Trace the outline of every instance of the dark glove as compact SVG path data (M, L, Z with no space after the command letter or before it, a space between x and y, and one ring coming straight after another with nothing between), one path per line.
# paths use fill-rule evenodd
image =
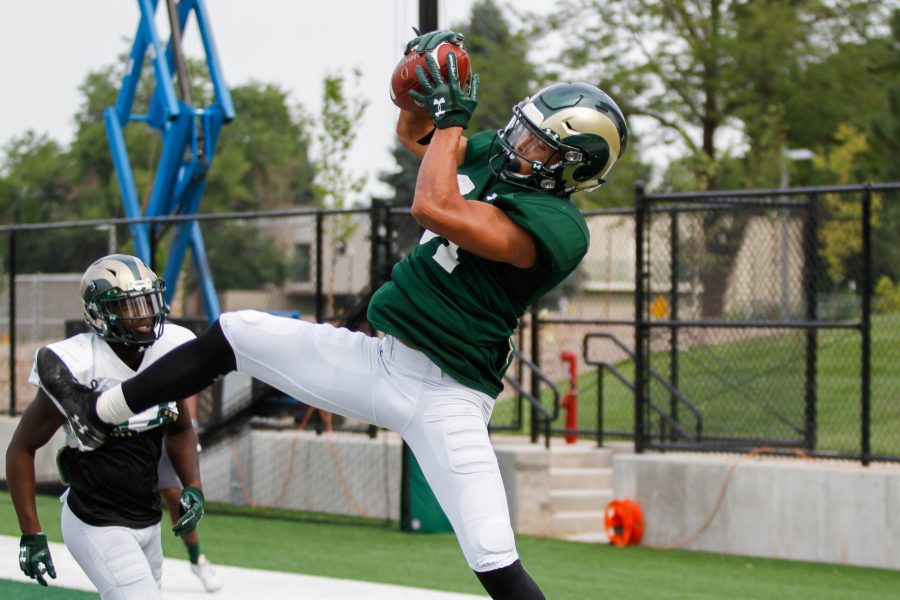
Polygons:
M49 550L46 535L42 533L36 534L25 534L20 537L19 566L25 575L36 580L43 586L49 585L43 576L47 574L52 578L56 579L56 573Z
M432 55L426 55L425 60L428 67L428 74L420 65L416 67L418 82L424 94L411 89L408 94L416 102L425 107L435 125L439 129L457 126L465 129L477 105L477 97L480 80L477 74L470 74L468 92L464 92L460 86L456 56L453 51L447 54L448 80L444 81L437 62Z
M173 527L173 532L178 536L182 536L187 534L194 530L197 526L204 513L204 498L201 490L195 487L187 487L182 490L179 508L179 519Z
M442 42L448 42L459 45L465 40L464 35L460 33L447 30L438 30L430 32L424 34L420 34L418 29L414 27L414 30L417 36L408 42L404 51L404 56L414 49L420 54L431 51Z

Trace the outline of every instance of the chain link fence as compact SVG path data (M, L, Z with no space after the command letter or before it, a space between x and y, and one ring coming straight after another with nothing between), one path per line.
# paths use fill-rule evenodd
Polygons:
M890 372L899 350L888 341L899 322L892 299L898 266L876 256L894 254L891 241L896 234L893 216L900 186L884 186L751 191L728 194L650 195L639 198L637 217L639 223L636 303L640 308L638 320L635 436L639 445L648 448L691 448L711 450L745 450L762 446L865 461L900 457L900 438L894 398L900 390Z
M900 253L895 243L900 225L900 185L682 195L639 195L637 209L585 211L593 243L579 270L524 317L516 342L519 352L490 424L495 434L568 435L597 440L633 440L639 449L745 450L760 447L864 460L900 460L900 409L894 399L900 390L894 367L900 335ZM37 347L66 336L81 321L80 274L92 260L110 252L132 252L130 228L150 223L159 258L154 270L165 273L164 251L180 226L196 220L202 232L210 270L222 311L254 308L296 318L369 330L364 314L370 293L390 277L390 267L416 244L422 232L407 210L375 203L371 208L343 211L304 209L147 220L117 220L0 227L0 413L20 415L35 393L26 380ZM399 440L386 432L319 411L249 378L233 374L200 395L199 410L213 500L274 507L287 498L308 498L292 508L395 519L399 512ZM205 328L203 286L194 269L184 268L173 282L172 318L198 332ZM310 480L318 482L321 494L293 494Z

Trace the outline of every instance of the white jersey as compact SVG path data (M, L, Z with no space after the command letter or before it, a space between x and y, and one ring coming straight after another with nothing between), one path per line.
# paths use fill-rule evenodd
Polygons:
M166 322L161 337L144 351L144 357L137 371L133 370L120 359L107 342L93 332L84 333L47 345L64 363L78 382L87 386L96 385L97 391L105 391L131 378L174 348L194 338L194 334L186 328ZM175 401L160 403L132 417L127 421L116 426L118 431L144 431L170 422L177 418L178 410ZM29 382L35 385L40 385L35 363L29 377Z

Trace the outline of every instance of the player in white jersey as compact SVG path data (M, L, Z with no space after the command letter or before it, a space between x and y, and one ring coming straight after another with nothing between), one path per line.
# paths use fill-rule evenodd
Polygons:
M40 348L29 381L40 386L34 399L25 410L8 449L6 468L8 485L22 533L18 562L24 573L44 586L57 575L36 509L34 453L47 443L61 426L66 430L68 445L58 455L61 476L68 487L63 496L61 527L66 546L105 600L160 598L163 557L161 543L161 502L157 484L157 469L164 439L176 473L185 486L181 496L182 516L173 529L177 536L193 530L203 513L196 434L184 402L160 398L157 403L113 427L106 445L92 453L78 452L71 426L47 390L47 383L62 372L86 388L105 390L130 378L171 350L196 336L188 330L164 321L168 308L163 300L164 283L136 257L112 254L95 262L86 271L80 284L85 316L91 331Z

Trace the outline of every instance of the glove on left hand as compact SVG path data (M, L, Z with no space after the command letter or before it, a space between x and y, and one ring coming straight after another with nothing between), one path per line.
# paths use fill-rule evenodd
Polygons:
M411 50L415 49L420 54L429 52L443 42L449 42L459 45L465 40L464 35L460 33L447 30L438 30L422 34L419 33L418 29L413 28L417 36L408 42L404 51L404 55L408 54Z
M204 513L204 498L201 490L195 487L187 487L182 490L179 508L179 519L173 527L173 532L178 536L183 536L194 530L197 526Z
M25 534L20 537L19 565L24 574L30 578L35 579L43 586L49 585L43 576L47 574L52 578L56 579L56 573L49 550L46 535L42 533L36 534Z
M424 94L410 90L409 95L415 102L425 107L435 125L439 129L457 126L465 129L477 105L480 80L477 74L470 74L468 91L464 92L460 86L456 56L455 52L449 52L447 56L448 78L445 82L437 62L432 55L426 55L425 60L428 67L428 73L420 66L416 67L417 78Z

